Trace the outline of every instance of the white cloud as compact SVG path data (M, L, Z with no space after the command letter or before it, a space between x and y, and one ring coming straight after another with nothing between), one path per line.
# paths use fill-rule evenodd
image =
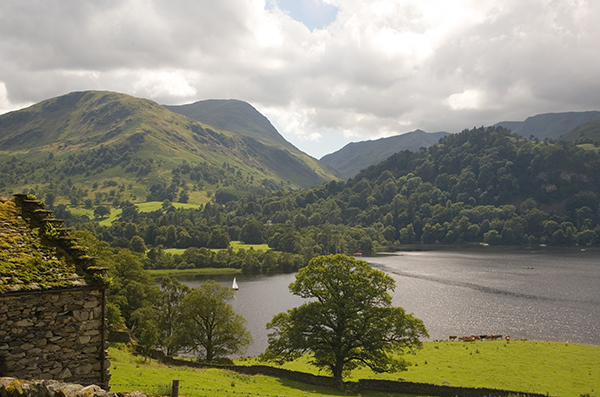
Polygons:
M177 98L181 97L188 98L193 98L196 94L196 89L185 79L185 74L180 71L142 71L137 81L133 83L134 95L143 97L156 98L158 97L163 98Z
M483 107L485 99L485 93L476 89L468 89L460 93L452 94L443 102L454 110L474 109L478 109Z
M333 151L350 138L369 139L417 129L458 131L474 125L489 125L501 120L525 118L539 112L600 109L600 52L595 49L600 38L600 3L594 0L551 1L489 0L323 0L339 8L325 29L305 27L312 21L299 22L268 0L187 0L177 1L105 0L87 3L75 0L49 0L42 2L0 2L0 79L6 91L0 92L0 112L76 90L106 89L149 98L163 104L181 104L209 98L234 98L246 100L265 112L289 140L296 142L317 142Z

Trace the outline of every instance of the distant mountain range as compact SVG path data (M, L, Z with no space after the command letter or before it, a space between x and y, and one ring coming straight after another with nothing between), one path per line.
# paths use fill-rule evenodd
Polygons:
M532 135L541 140L548 138L555 139L555 140L568 133L577 127L590 121L600 119L600 111L587 111L585 112L574 112L552 113L541 114L529 117L524 121L519 122L515 121L505 121L497 123L493 126L501 126L528 138Z
M417 151L422 147L427 148L438 142L442 138L450 133L444 132L428 133L421 130L416 130L407 133L390 137L373 140L352 143L348 144L341 149L325 156L320 159L322 162L336 170L344 180L353 177L361 171L369 166L378 164L385 160L392 155L403 150Z
M344 180L354 177L362 170L371 165L379 164L393 154L405 150L416 152L422 147L428 148L448 134L447 132L427 133L421 130L381 139L350 143L339 150L323 157L321 161L336 170ZM600 111L588 111L586 112L571 112L542 114L530 117L523 121L505 121L497 123L493 126L502 126L527 138L533 136L541 140L548 138L556 140L562 137L563 140L571 141L584 136L593 139L600 138Z
M25 109L0 115L0 167L4 163L7 177L0 181L0 192L9 194L34 186L55 185L67 176L72 184L82 189L94 183L102 186L104 181L111 180L123 185L133 185L138 195L148 195L153 185L171 185L176 190L193 189L192 185L214 191L220 186L253 184L259 187L304 188L336 179L335 172L294 147L281 136L263 115L247 103L239 101L205 101L186 106L170 107L183 113L193 109L189 117L172 111L151 101L113 92L84 91L76 92L41 102ZM6 166L8 160L31 172L10 176L20 168ZM189 178L189 169L200 164L206 171L196 170L193 183ZM185 162L189 165L183 168L185 174L174 170ZM233 174L232 179L225 183L225 173Z
M415 151L432 146L446 136L447 132L428 133L420 130L382 139L352 143L318 160L304 153L285 140L267 119L248 103L237 100L207 100L179 106L161 106L151 101L113 92L86 91L73 93L44 101L25 109L0 115L0 171L4 172L0 187L0 193L5 194L22 191L34 185L41 189L45 186L53 186L67 177L71 184L82 189L90 182L101 185L109 180L132 186L132 196L149 195L152 188L161 184L177 191L201 189L209 192L228 187L249 191L247 184L272 190L278 188L305 188L341 177L345 180L401 151ZM585 138L591 140L600 138L600 111L539 114L521 122L505 121L496 124L528 137L559 139L570 141ZM199 177L199 169L194 175L195 181L181 179L178 169L183 163L210 168Z
M560 137L559 140L563 141L572 142L580 139L593 141L600 140L600 118L589 121L584 124L578 126L572 130L568 133Z

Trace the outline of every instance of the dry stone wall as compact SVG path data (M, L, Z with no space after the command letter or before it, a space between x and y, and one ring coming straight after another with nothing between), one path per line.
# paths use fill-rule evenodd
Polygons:
M0 396L5 397L150 397L145 393L137 391L131 392L122 392L116 393L106 391L96 385L91 385L85 386L78 384L72 384L54 380L25 381L7 377L0 377Z
M110 364L106 357L106 335L101 335L104 331L104 309L102 291L89 289L81 290L61 290L30 294L0 295L0 376L22 379L52 379L87 385L95 384L107 387L110 377L108 370Z

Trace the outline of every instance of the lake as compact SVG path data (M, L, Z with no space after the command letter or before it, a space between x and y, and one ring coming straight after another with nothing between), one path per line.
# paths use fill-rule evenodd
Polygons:
M424 321L432 340L447 339L449 335L494 334L509 335L513 339L560 341L600 345L600 250L592 250L535 248L537 249L480 247L480 248L401 252L362 258L373 266L387 273L396 281L396 290L392 293L394 305L402 307ZM247 350L246 356L254 356L263 352L267 345L267 332L265 326L275 314L302 304L304 300L290 293L287 286L295 280L295 274L277 274L273 275L237 275L239 289L231 303L235 311L246 318L255 343ZM198 287L207 277L194 279L179 278L190 287ZM209 276L224 285L231 286L233 276Z

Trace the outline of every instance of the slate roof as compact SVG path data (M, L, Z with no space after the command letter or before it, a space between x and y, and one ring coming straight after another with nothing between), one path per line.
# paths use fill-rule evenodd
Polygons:
M12 198L0 198L0 294L14 292L59 289L63 288L84 287L95 283L93 278L94 268L94 259L85 255L85 248L77 246L76 241L69 236L67 230L62 228L62 221L54 219L52 212L44 209L44 204L27 195L16 195Z

